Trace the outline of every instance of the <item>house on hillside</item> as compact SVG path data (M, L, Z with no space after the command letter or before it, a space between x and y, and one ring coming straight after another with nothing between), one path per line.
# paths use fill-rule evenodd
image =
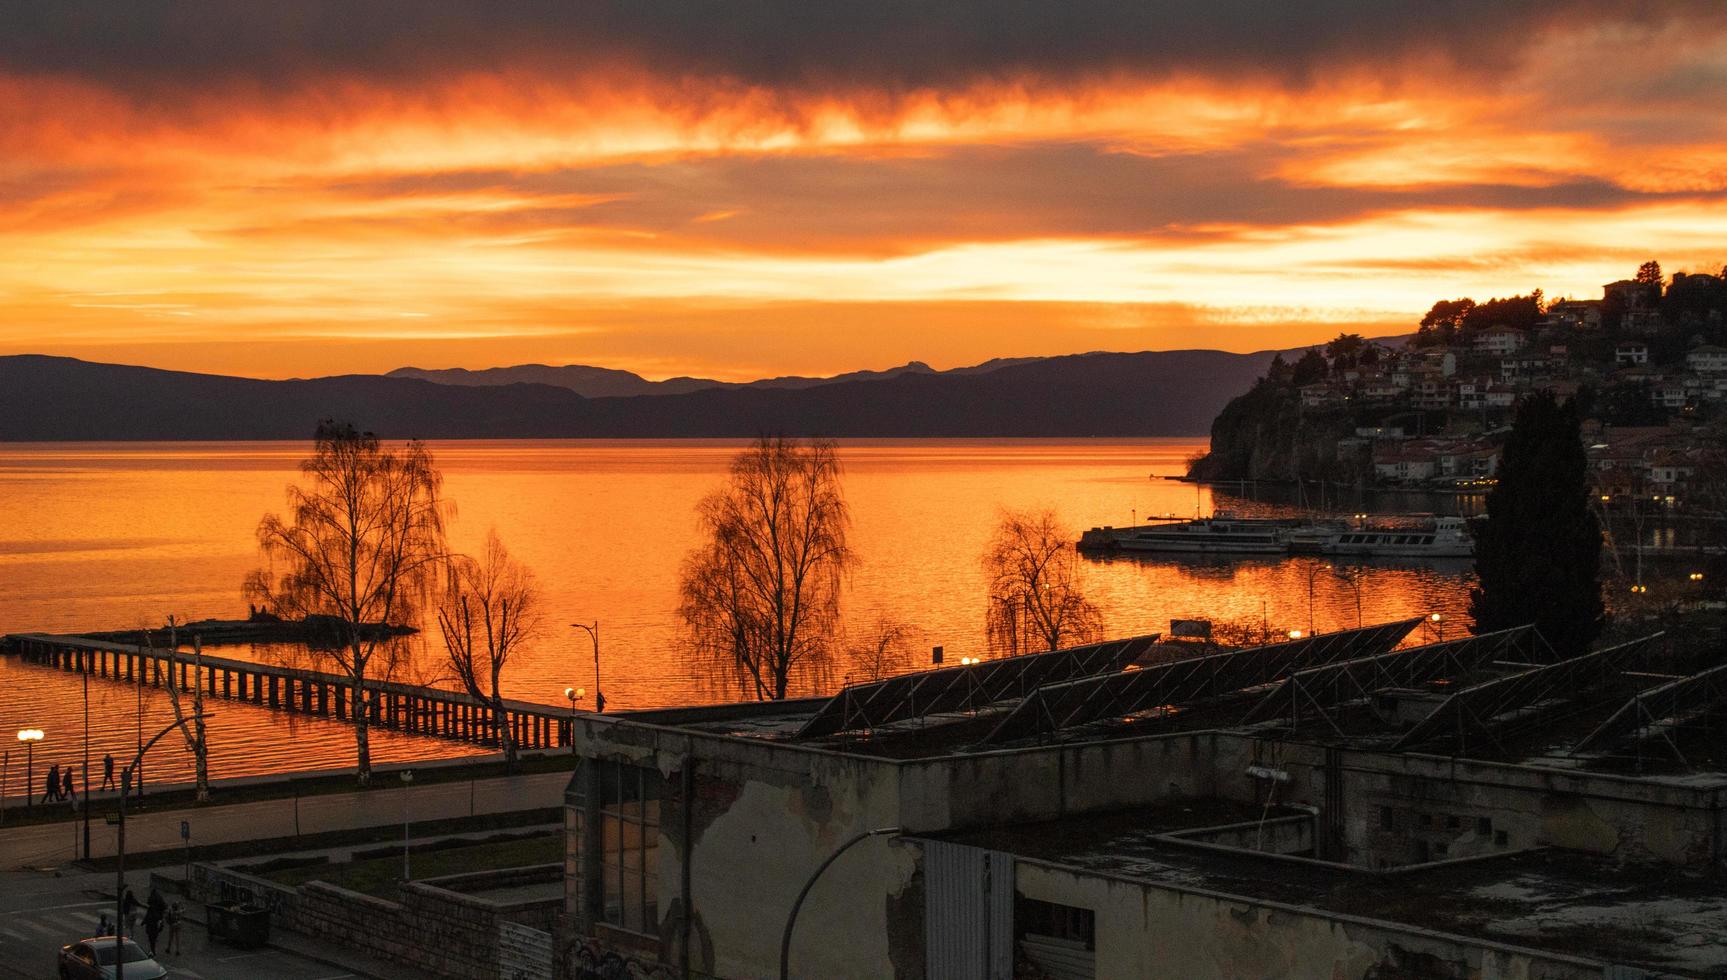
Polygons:
M1521 350L1528 345L1528 337L1523 331L1503 325L1498 325L1483 331L1474 338L1473 347L1476 352L1497 355L1509 355Z
M1686 363L1689 370L1702 374L1720 374L1727 373L1727 348L1711 345L1703 345L1692 349L1686 355Z
M1647 344L1639 341L1623 341L1615 346L1615 363L1620 366L1634 366L1647 365L1649 353Z

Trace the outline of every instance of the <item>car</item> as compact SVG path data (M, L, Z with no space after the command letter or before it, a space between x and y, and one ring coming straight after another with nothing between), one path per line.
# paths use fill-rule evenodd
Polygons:
M58 968L60 980L112 980L116 974L115 958L116 942L114 936L86 938L62 947L58 957ZM124 938L118 944L125 980L162 980L168 976L168 972L133 941Z

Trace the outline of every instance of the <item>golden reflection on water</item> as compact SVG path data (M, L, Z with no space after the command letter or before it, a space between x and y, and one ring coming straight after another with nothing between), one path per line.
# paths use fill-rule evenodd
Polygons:
M612 707L630 708L733 698L737 690L682 658L675 610L678 563L694 541L696 501L719 484L738 441L514 441L433 444L457 511L451 544L473 550L493 526L511 550L535 570L546 592L551 630L515 663L505 685L512 696L560 704L565 686L595 687L588 637L564 624L600 620L603 648L601 687ZM254 530L261 513L279 507L305 446L290 443L0 445L0 631L74 631L246 614L240 582L257 561ZM1148 514L1211 512L1209 490L1153 477L1178 475L1204 440L1155 440L847 440L841 446L860 562L850 585L846 616L860 630L882 616L913 626L919 652L898 670L922 666L932 645L943 645L950 660L983 652L984 579L978 556L1000 509L1051 505L1077 532L1095 524L1124 524ZM1313 560L1117 559L1087 561L1088 584L1113 635L1161 631L1178 616L1308 629L1335 630L1357 622L1357 579ZM1367 622L1439 612L1461 626L1466 600L1468 563L1394 563L1360 567L1360 617ZM21 689L0 695L0 732L21 716ZM849 665L836 664L828 683L843 681Z

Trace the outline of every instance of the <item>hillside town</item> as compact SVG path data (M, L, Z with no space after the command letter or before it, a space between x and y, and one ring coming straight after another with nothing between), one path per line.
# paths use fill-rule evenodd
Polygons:
M1727 426L1727 275L1681 273L1664 280L1658 264L1650 261L1631 279L1605 284L1600 298L1545 301L1540 292L1478 304L1466 299L1436 303L1413 336L1400 343L1377 343L1347 334L1290 362L1278 357L1247 403L1277 394L1297 405L1295 425L1286 429L1296 442L1286 453L1241 454L1236 464L1274 464L1296 472L1214 473L1213 478L1274 477L1337 479L1362 485L1476 492L1493 484L1504 434L1520 398L1536 390L1550 390L1582 407L1590 458L1605 501L1635 498L1682 510L1701 481L1716 484ZM1329 461L1302 450L1299 443L1322 431L1333 450Z

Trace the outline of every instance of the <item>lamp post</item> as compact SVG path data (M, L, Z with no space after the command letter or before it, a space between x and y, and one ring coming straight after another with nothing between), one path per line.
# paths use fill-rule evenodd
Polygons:
M790 910L782 936L779 980L789 980L789 954L793 930L799 911L808 894L825 870L848 849L870 837L903 833L903 829L898 826L864 831L847 840L822 862L804 885Z
M603 713L605 705L605 699L601 691L600 674L600 661L599 622L597 618L593 624L573 623L571 628L578 628L584 630L590 635L593 649L595 680L595 713Z
M26 790L25 794L27 813L33 809L33 745L45 737L45 733L39 729L28 728L17 731L17 738L26 745L27 753L27 763Z
M404 832L403 843L403 881L411 881L410 848L410 817L408 791L414 777L413 769L401 770L399 775L402 785L402 808Z
M115 980L124 980L124 959L121 954L120 939L124 938L125 853L126 806L134 773L140 768L145 753L170 732L177 728L183 729L188 721L204 721L213 715L200 713L187 718L177 718L141 745L131 763L122 772L118 812L117 835L115 930L116 935Z
M1443 642L1443 616L1438 612L1434 612L1427 618L1430 624L1435 633L1437 642Z
M1310 636L1315 632L1314 615L1314 587L1315 577L1322 571L1331 570L1331 565L1315 565L1307 571L1307 576L1309 607L1309 623L1307 632Z

